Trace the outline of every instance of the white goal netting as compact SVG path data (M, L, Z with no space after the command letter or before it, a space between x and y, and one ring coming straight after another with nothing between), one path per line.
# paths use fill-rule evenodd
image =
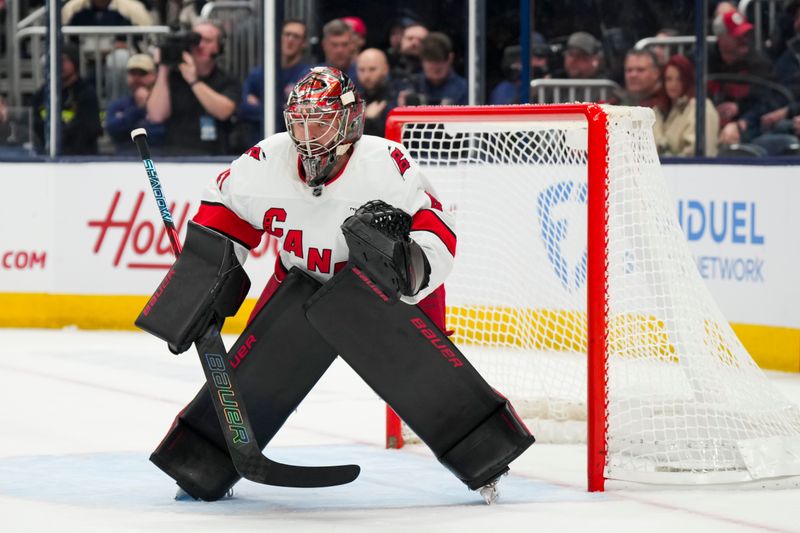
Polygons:
M800 474L800 411L777 391L745 351L703 284L676 219L674 203L664 184L652 135L652 111L642 108L604 107L608 121L607 269L604 273L607 287L607 417L605 478L658 482L730 482ZM402 142L436 188L446 209L455 213L458 238L455 269L447 282L448 328L456 330L452 338L493 387L509 397L539 440L585 440L587 401L587 203L589 192L587 177L587 119L554 120L551 116L521 111L518 118L493 118L489 108L484 116L431 117L430 122L409 122L402 127Z

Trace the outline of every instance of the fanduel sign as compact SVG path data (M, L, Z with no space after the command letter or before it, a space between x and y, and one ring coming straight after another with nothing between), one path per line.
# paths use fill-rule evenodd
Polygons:
M677 203L677 213L679 222L684 231L689 242L704 242L720 253L694 255L699 272L704 279L750 283L765 283L765 260L758 250L766 245L766 238L758 218L758 202L712 199L701 200L695 199L680 199Z
M709 200L705 201L697 200L678 200L677 205L678 219L686 234L688 241L699 241L705 238L717 243L764 245L765 241L764 236L758 229L757 206L756 202Z

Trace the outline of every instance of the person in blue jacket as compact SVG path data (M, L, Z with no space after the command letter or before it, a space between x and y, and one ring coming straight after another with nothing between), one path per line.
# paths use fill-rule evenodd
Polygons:
M309 72L309 66L303 60L303 55L306 44L307 32L305 22L298 20L292 19L284 22L282 26L281 41L281 67L278 81L280 89L275 118L276 122L276 132L284 131L283 107L296 82ZM253 69L248 75L243 86L242 97L239 107L239 118L244 127L248 147L254 145L264 137L262 130L263 118L264 84L264 68L260 66Z
M466 105L468 101L468 86L466 80L454 72L452 68L454 56L451 40L445 34L438 32L432 32L422 40L420 56L422 65L422 72L412 77L409 86L401 89L398 98L399 105Z

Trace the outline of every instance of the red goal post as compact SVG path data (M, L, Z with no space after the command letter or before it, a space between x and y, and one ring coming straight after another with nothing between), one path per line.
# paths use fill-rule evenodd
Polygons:
M532 417L586 420L589 491L603 490L606 478L663 483L731 482L800 474L800 416L799 411L771 387L728 326L696 271L661 176L652 133L653 114L649 109L582 104L550 105L398 108L387 119L386 138L404 144L441 195L444 206L455 212L459 245L454 272L446 283L448 299L448 327L457 330L454 340L493 386L509 397L525 418L525 404L531 404ZM496 276L481 263L498 252L487 245L499 234L526 241L517 249L513 240L505 244L509 254L491 267L496 271L522 256L523 266ZM387 447L403 447L409 432L387 406ZM484 290L492 277L531 278L524 289ZM480 233L488 223L480 216L498 217L514 211L494 234ZM547 380L558 381L575 368L582 384L550 387ZM737 388L751 394L744 404L736 398ZM746 402L758 403L757 413ZM579 233L584 247L575 244Z

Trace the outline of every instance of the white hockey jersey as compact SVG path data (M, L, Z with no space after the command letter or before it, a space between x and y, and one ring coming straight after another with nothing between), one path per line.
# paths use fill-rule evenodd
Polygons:
M417 303L443 283L452 268L456 242L452 217L443 211L432 187L401 145L383 138L365 135L354 145L350 159L341 171L316 191L305 184L298 153L288 134L280 133L263 140L240 157L204 191L200 209L194 219L198 223L224 233L242 246L239 260L243 261L247 250L257 246L264 232L277 239L281 266L287 270L297 265L323 284L347 263L348 248L340 227L343 221L369 200L381 200L412 215L411 238L421 246L431 266L430 283L416 297L402 299L408 303Z

